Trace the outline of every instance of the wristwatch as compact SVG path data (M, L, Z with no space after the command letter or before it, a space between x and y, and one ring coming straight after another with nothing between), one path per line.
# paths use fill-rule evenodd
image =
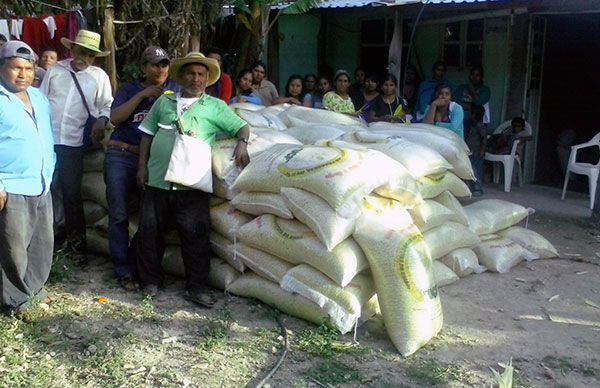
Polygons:
M246 144L248 144L248 139L246 138L238 138L238 142L241 141L245 143Z

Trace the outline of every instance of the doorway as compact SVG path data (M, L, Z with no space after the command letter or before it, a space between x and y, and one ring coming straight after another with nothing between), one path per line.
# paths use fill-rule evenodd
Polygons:
M536 159L535 183L562 188L564 177L564 169L570 150L570 145L587 141L600 131L600 120L596 115L600 110L600 21L598 14L556 15L546 16L547 21L543 73L543 87L541 92ZM570 190L588 191L586 177L580 176L569 186ZM594 152L583 153L582 158L590 162L598 161L598 155Z

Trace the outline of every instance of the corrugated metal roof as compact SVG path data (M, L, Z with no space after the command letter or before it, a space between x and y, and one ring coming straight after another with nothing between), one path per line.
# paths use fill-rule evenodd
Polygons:
M481 2L498 1L496 0L419 0L322 0L316 8L348 8L372 6L390 6L405 5L419 3L439 4L456 3L470 3ZM272 8L279 9L287 6L290 4L284 1L273 6Z

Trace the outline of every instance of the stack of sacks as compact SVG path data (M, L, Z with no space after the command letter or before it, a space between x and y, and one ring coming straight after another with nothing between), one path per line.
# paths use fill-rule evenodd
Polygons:
M103 176L104 164L104 157L105 153L104 149L93 149L84 154L82 185L81 189L84 209L84 213L86 224L86 233L87 247L88 251L94 253L105 256L109 255L107 228L108 206L106 198L106 187Z
M537 233L520 227L512 227L526 218L533 213L533 209L524 207L507 201L492 199L485 199L464 207L469 223L470 229L479 235L482 242L474 248L481 264L491 271L502 273L508 272L513 266L524 260L530 261L540 258L558 257L558 252L547 240Z

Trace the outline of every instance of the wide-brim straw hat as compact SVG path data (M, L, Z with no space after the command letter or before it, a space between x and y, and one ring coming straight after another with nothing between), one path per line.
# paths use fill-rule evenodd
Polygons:
M203 65L208 68L208 79L207 86L211 86L219 80L221 73L218 61L215 59L205 57L201 52L190 52L185 57L173 59L171 62L169 69L169 75L175 82L180 83L180 75L179 73L181 68L186 65L195 63Z
M111 53L108 51L104 51L100 50L100 43L101 37L98 33L86 30L79 30L79 31L74 41L64 37L61 38L61 42L67 49L72 50L72 46L75 45L85 48L95 53L97 57L105 57Z

